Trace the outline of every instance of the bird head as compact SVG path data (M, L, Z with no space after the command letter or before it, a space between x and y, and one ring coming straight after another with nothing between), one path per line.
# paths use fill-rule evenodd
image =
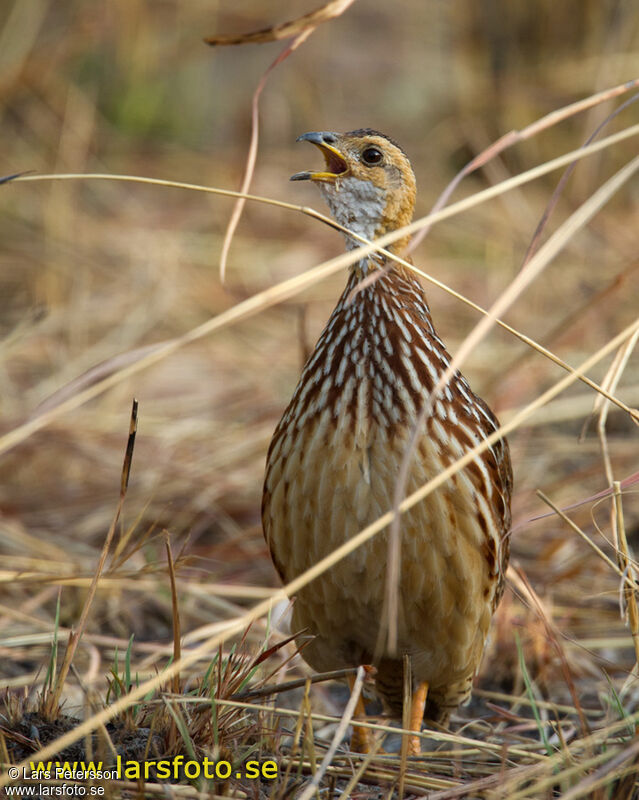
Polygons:
M339 224L368 239L373 239L408 224L412 220L416 191L415 176L406 154L394 141L379 132L369 129L361 129L343 134L325 131L302 134L297 141L308 141L320 148L325 160L325 169L321 171L307 171L296 173L290 180L309 180L317 183L329 206L332 216ZM388 247L399 253L408 242L408 236ZM360 242L347 235L347 246L351 248L359 246Z

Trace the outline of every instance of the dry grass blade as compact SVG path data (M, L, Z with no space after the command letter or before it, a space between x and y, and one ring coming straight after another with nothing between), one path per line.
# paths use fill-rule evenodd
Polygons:
M257 294L177 338L160 344L138 360L101 379L96 383L59 403L57 407L16 427L0 437L0 453L6 452L58 418L140 371L158 362L187 344L237 322L288 298L348 266L356 260L424 227L451 217L525 183L572 162L576 158L583 158L639 134L639 125L636 125L584 148L569 153L449 206L435 214L429 215L360 248L332 259L313 269ZM137 182L191 189L234 197L243 196L238 192L214 189L197 185L128 176L97 174L25 176L14 181L96 179ZM311 210L278 201L250 196L250 199L300 211L319 218L327 219Z
M551 112L520 130L511 131L501 137L469 162L455 177L438 198L430 213L432 213L444 207L455 190L463 179L515 144L527 140L569 118L622 95L639 85L638 78L600 92ZM410 244L408 252L412 252L428 234L430 227L425 227L414 238Z
M318 8L300 17L293 20L264 28L250 33L238 35L218 35L205 38L206 43L213 46L241 45L251 43L262 43L285 39L300 35L308 29L338 17L352 4L355 0L331 0Z
M52 394L39 404L29 417L34 419L41 415L49 412L70 397L87 387L97 383L118 371L137 362L166 344L165 342L160 342L131 350L117 355L96 365Z
M179 610L179 606L175 568L168 533L165 533L165 545L171 590L173 630L173 661L179 661L181 654L181 630ZM172 690L175 694L179 694L180 690L180 676L177 672L172 678Z
M605 395L600 394L595 397L592 416L599 414L597 428L602 450L606 478L611 486L614 479L608 450L606 434L606 425L609 409L609 404L606 400ZM618 351L604 381L602 382L607 392L611 393L615 392L626 367L639 339L638 333ZM589 420L585 420L582 430L581 439L585 437L585 431Z
M535 230L530 243L523 260L522 269L525 267L538 247L539 242L544 229L552 213L556 207L560 196L566 185L569 178L576 168L578 163L577 160L569 165L561 177L549 201ZM609 124L612 120L628 107L639 99L639 95L635 95L627 100L610 114L597 127L583 145L586 146L596 139L605 126Z

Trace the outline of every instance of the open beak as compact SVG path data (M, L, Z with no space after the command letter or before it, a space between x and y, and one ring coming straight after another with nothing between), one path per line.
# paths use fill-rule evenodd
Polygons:
M324 155L326 166L325 171L305 171L294 174L290 179L291 181L306 180L332 182L348 172L348 166L343 156L335 146L338 140L338 135L331 132L321 131L306 133L298 137L297 141L308 141L317 146Z

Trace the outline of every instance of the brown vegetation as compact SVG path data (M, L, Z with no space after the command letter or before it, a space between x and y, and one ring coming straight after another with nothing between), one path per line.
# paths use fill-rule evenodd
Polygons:
M263 611L278 582L266 553L258 517L266 445L311 347L344 282L343 267L321 282L305 271L342 252L340 236L295 208L248 202L231 243L225 283L219 282L219 258L234 200L193 190L102 179L40 180L43 172L144 176L236 191L246 167L253 91L286 42L209 49L202 38L261 29L315 8L245 2L218 10L211 2L96 3L10 0L0 9L0 175L36 171L0 186L0 454L0 620L0 761L40 760L43 746L68 758L128 752L128 758L165 757L277 760L279 778L198 783L208 796L297 798L321 763L343 713L346 694L337 683L303 684L309 670ZM509 588L497 614L472 703L453 721L452 734L425 733L423 759L406 764L395 754L364 759L340 749L321 775L322 796L458 798L636 798L638 698L635 642L639 636L632 554L639 535L637 425L628 409L639 406L636 342L637 310L639 275L636 206L637 103L619 110L638 90L628 87L515 143L463 180L447 204L469 197L468 207L434 225L412 255L419 269L488 309L518 277L536 275L497 315L533 343L495 325L468 349L462 342L483 316L441 288L424 281L438 329L454 354L466 351L464 371L508 426L516 480ZM305 130L374 127L396 137L409 154L419 180L418 215L425 215L461 168L500 137L571 104L635 78L639 15L632 5L594 0L383 3L361 0L323 25L271 72L260 99L260 134L251 193L324 211L311 189L287 181L309 156L293 142ZM594 142L620 132L627 136L582 159L554 198L565 165L490 198L476 194L583 145L605 121ZM576 378L528 416L520 413L571 374L534 348L537 343L574 368L606 349L585 372L623 407ZM138 427L128 488L118 509L132 398L139 400ZM152 779L107 784L109 796L160 791ZM544 211L551 210L528 270L520 271ZM305 273L275 299L258 293ZM112 538L101 574L97 568L110 530ZM275 695L256 696L257 689L277 685ZM188 781L175 792L196 796Z

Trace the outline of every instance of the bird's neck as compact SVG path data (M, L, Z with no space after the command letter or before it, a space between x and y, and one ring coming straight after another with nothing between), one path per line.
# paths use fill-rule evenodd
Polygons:
M320 184L320 190L331 211L331 216L340 226L365 239L371 241L385 234L398 229L409 223L412 218L412 202L403 205L397 197L389 196L379 187L371 182L349 176L331 183L327 182ZM410 237L406 236L386 246L389 251L399 254L406 248ZM344 232L347 250L352 250L363 245L360 240Z
M371 276L371 281L374 282L372 274L377 271L390 272L400 276L405 279L416 281L410 269L381 253L372 252L350 265L350 271L356 282ZM409 241L409 236L405 239L384 248L390 252L399 256L401 256ZM402 259L412 264L411 258L404 254ZM397 247L398 244L402 244L402 247Z
M362 279L356 272L352 271L327 327L328 331L336 324L335 320L342 320L341 325L349 323L349 329L355 336L355 328L361 329L365 336L371 336L375 339L380 327L380 321L386 320L388 330L395 329L405 331L405 315L409 315L413 325L430 338L437 339L429 307L421 285L409 269L399 264L392 264L391 270L377 269Z
M411 270L403 265L386 258L375 258L373 253L373 257L369 256L357 262L352 266L342 299L347 298L347 304L353 302L364 292L368 296L380 293L388 293L394 296L398 296L410 291L412 302L423 305L429 314L428 304L421 285Z

